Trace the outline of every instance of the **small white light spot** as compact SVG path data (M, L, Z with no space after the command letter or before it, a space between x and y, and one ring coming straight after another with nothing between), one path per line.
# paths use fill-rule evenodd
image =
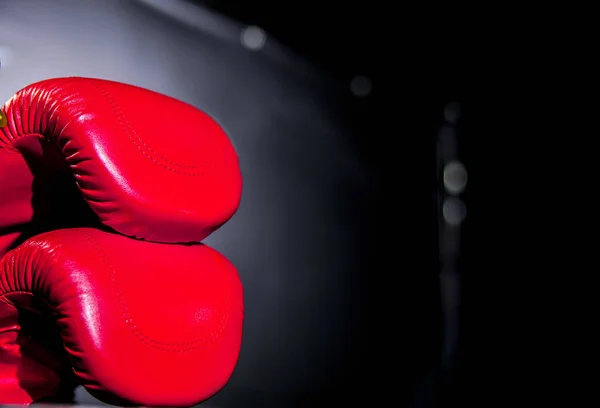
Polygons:
M466 206L459 198L451 197L444 200L442 210L443 216L446 222L451 225L456 226L460 225L464 220L466 216Z
M467 172L463 164L459 162L455 161L449 163L444 167L443 174L443 179L444 185L448 192L452 194L459 194L465 190L467 183Z
M241 36L241 41L243 46L249 49L254 50L259 50L263 48L266 42L266 34L262 28L254 26L249 26L242 31Z
M372 89L372 84L369 78L365 76L360 75L353 78L350 84L350 89L352 93L356 96L360 97L364 97L370 94Z
M460 104L457 102L451 102L445 107L444 112L444 116L446 120L447 121L453 124L455 124L458 120L460 116Z

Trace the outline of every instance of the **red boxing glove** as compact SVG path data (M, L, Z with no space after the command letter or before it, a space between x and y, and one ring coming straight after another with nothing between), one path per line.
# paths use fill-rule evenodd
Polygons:
M22 404L59 398L63 388L71 388L69 371L95 396L106 403L172 406L191 406L209 398L225 385L232 373L240 351L243 315L243 297L241 284L234 266L214 250L198 242L231 218L239 206L242 180L236 153L222 129L208 116L183 102L137 87L109 81L83 78L59 78L36 83L20 91L3 107L0 122L0 403Z
M232 373L239 353L242 323L242 289L236 270L222 255L204 245L169 245L139 241L94 229L79 228L53 231L31 238L0 260L0 316L3 346L0 373L5 376L0 390L3 402L29 402L38 390L41 372L48 371L52 389L42 391L54 393L62 372L65 362L56 361L55 356L63 355L52 335L59 335L73 365L73 369L81 384L93 395L105 402L121 406L129 402L154 406L191 406L203 401L221 389ZM58 331L40 333L34 326L47 327L45 320L51 318L56 322Z
M115 82L83 78L62 78L38 82L20 91L2 108L7 123L0 131L0 180L1 196L0 229L29 222L33 216L31 202L31 166L45 164L44 172L69 169L84 199L104 224L126 235L156 242L194 242L202 240L231 217L239 207L242 181L238 160L232 144L218 124L201 111L180 101L140 88Z

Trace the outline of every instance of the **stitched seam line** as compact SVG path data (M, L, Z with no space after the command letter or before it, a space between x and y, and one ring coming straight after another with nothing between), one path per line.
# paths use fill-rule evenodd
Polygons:
M198 176L203 176L210 172L211 162L200 164L202 165L185 165L176 163L164 157L148 146L125 117L118 105L106 90L94 80L89 80L91 85L97 89L111 108L117 120L123 131L138 150L147 158L154 163L168 170L182 175L195 177ZM181 168L185 170L176 169L175 167ZM188 171L197 169L199 171ZM164 164L160 161L168 163Z
M226 312L222 317L218 327L206 337L196 340L186 342L174 343L167 343L158 341L151 338L139 330L136 326L129 312L126 301L120 286L116 271L112 266L107 256L100 246L92 237L89 233L78 230L76 232L83 236L87 240L97 253L105 267L109 272L112 281L116 289L115 294L117 298L117 303L121 310L121 316L132 333L139 341L151 347L161 350L175 352L188 352L208 345L217 340L224 330L230 318L231 306L231 297L229 297L226 303Z
M226 303L226 311L222 317L216 330L212 331L208 336L192 341L176 343L167 343L158 341L151 338L139 330L136 326L129 312L125 298L121 290L116 271L109 261L107 256L98 243L96 243L89 233L82 231L75 231L80 235L87 240L100 258L104 266L109 273L112 282L116 288L115 293L118 304L121 310L121 316L135 338L144 344L151 347L162 351L173 352L190 352L209 345L216 341L224 331L227 324L231 316L231 297L229 297ZM35 293L28 291L11 291L0 294L0 300L13 307L19 309L8 298L8 296L21 294L39 297ZM41 299L52 310L46 299Z

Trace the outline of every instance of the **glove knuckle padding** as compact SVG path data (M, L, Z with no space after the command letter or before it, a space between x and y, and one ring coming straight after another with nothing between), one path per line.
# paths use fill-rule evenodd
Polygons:
M35 153L31 138L57 147L65 163L55 163L55 166L67 166L71 171L84 198L104 224L123 234L152 241L169 242L188 242L201 240L229 219L238 208L241 196L241 176L237 156L231 142L217 123L206 114L182 102L148 90L116 82L85 78L58 78L35 83L19 91L3 108L9 124L0 130L0 149L15 149Z
M114 397L106 397L105 389L127 401L138 401L151 405L192 405L209 397L218 391L232 374L239 352L243 315L242 288L234 266L216 251L202 244L185 245L169 245L140 241L94 229L83 228L49 232L30 239L6 255L0 262L0 298L13 308L0 309L0 319L6 319L20 307L27 308L31 295L40 299L52 312L60 330L60 336L73 364L75 373L87 389L111 401ZM140 255L123 257L123 253Z
M21 90L3 106L0 133L0 403L24 403L69 400L75 380L105 403L171 406L192 406L210 397L222 388L231 376L239 356L243 321L243 291L236 269L223 255L199 242L231 218L240 204L242 180L237 154L228 138L215 121L190 105L136 86L89 78L59 78L36 83Z

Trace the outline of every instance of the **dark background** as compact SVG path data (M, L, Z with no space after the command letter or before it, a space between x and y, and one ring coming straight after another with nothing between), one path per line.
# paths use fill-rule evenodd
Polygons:
M326 398L333 402L361 400L371 404L375 400L392 400L400 406L449 406L458 402L458 369L453 370L450 381L440 373L443 327L439 285L439 269L443 266L439 254L438 220L435 193L439 185L436 163L436 136L443 122L443 108L451 101L466 102L464 54L467 48L464 33L469 31L468 21L453 4L406 14L408 7L397 4L386 6L384 2L254 1L196 1L245 24L260 26L279 41L329 75L348 83L359 73L373 80L374 90L365 101L346 93L343 104L344 121L353 131L346 134L364 164L368 162L374 186L363 213L367 239L360 269L362 292L369 295L361 306L368 311L357 337L361 339L345 358L348 362L343 379L331 381L316 400ZM468 160L465 142L458 145L461 158ZM464 140L466 131L457 133Z
M229 16L245 24L258 25L287 46L318 64L323 68L348 79L360 72L371 76L375 67L375 55L381 56L382 47L387 39L381 36L381 26L376 26L386 17L385 13L394 13L393 8L372 2L320 2L313 0L305 1L279 2L263 0L249 1L228 0L224 1L208 0L195 0L194 2ZM387 16L392 20L394 16Z
M197 26L138 1L58 0L51 5L41 0L0 0L0 46L11 51L0 70L0 90L4 99L26 84L53 76L79 75L100 77L132 83L174 96L207 111L223 125L237 148L246 185L240 213L206 242L228 256L238 268L245 288L246 317L241 359L229 384L206 405L226 407L273 406L323 406L338 403L383 403L412 408L448 406L456 396L458 372L449 369L443 355L446 326L440 279L440 172L436 150L437 137L444 122L444 108L452 101L463 103L462 118L470 117L465 93L464 32L469 30L455 8L407 13L407 6L383 6L374 2L193 1L209 13ZM239 33L247 24L262 27L268 36L265 49L251 52L239 45ZM356 75L368 76L373 86L369 96L353 96L349 84ZM458 154L469 167L466 118L458 124ZM94 402L81 390L78 402Z

